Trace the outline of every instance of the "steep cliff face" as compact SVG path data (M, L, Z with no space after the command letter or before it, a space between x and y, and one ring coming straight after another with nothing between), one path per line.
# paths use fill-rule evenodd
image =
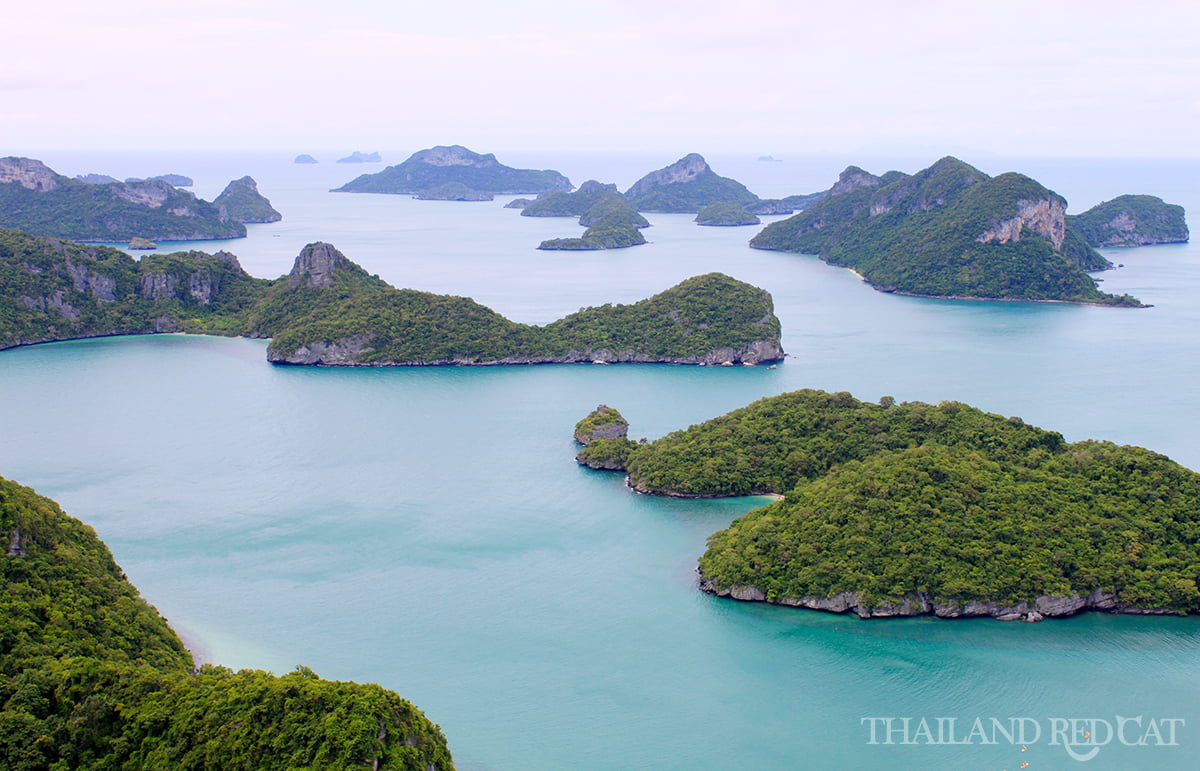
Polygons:
M1020 241L1024 230L1027 229L1049 240L1058 249L1062 249L1066 233L1066 203L1062 198L1055 197L1039 200L1019 200L1016 215L990 228L976 238L979 243L1007 243Z
M336 269L344 266L348 267L353 264L338 250L330 244L323 242L317 242L305 246L294 262L293 268L288 275L288 284L293 287L301 286L325 288L333 287Z
M0 159L0 183L15 183L26 189L38 192L46 192L58 188L58 175L40 161L34 159L9 156Z

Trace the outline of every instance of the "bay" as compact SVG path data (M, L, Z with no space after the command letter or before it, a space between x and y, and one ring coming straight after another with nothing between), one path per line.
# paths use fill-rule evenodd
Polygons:
M414 701L446 731L460 769L859 768L1061 768L1077 762L1050 738L1054 719L1131 717L1184 720L1176 746L1104 745L1088 768L1193 768L1200 725L1200 621L1091 615L1031 625L927 619L872 621L718 600L695 591L694 563L709 535L762 500L682 501L632 495L617 475L586 471L573 464L572 424L602 401L623 411L635 436L656 437L767 396L804 387L930 402L957 400L1064 433L1145 446L1200 469L1194 428L1200 421L1200 250L1190 245L1107 251L1123 267L1099 275L1107 292L1128 292L1155 306L1144 310L903 298L874 292L849 273L811 258L748 249L755 228L700 228L686 215L651 215L650 245L607 253L536 252L540 240L579 231L572 220L523 218L502 203L457 203L326 192L373 166L291 164L291 155L111 155L45 152L37 156L62 173L188 174L210 201L226 182L249 172L285 220L251 227L248 239L162 247L232 250L254 276L280 276L306 242L325 240L394 285L469 296L520 322L545 323L586 305L635 301L699 273L718 270L772 291L790 358L777 369L587 366L339 371L271 367L262 341L170 336L77 341L0 352L0 474L38 489L96 528L136 586L215 663L284 671L303 663L325 677L378 682ZM1150 192L1197 211L1198 162L965 158L989 173L1023 170L1068 197L1073 212L1123 192ZM871 717L1031 718L1044 734L1029 744L870 744ZM781 164L711 154L712 166L767 197L822 189L848 164L915 171L936 159L788 158ZM627 184L672 157L497 153L502 162Z

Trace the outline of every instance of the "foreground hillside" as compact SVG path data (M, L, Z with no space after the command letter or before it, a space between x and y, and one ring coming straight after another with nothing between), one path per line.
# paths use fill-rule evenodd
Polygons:
M281 677L264 672L205 666L196 671L179 638L127 580L93 530L65 513L52 501L0 477L0 580L0 758L10 771L47 771L168 768L238 770L357 767L419 771L448 771L454 767L442 732L409 702L378 686L322 680L304 667Z
M0 347L110 335L183 332L272 338L267 357L277 363L352 366L517 364L563 362L652 362L686 364L753 364L781 359L780 328L769 293L718 273L695 277L640 303L585 309L543 327L515 323L470 299L390 287L325 243L310 244L300 253L290 274L271 281L248 276L232 254L191 252L146 256L137 262L119 250L34 237L19 231L0 230Z
M955 158L948 157L913 175L893 171L879 177L850 166L823 199L791 218L770 224L751 240L751 247L817 255L831 264L852 268L878 290L923 296L1072 302L1134 306L1141 305L1135 298L1102 293L1087 272L1111 267L1066 219L1066 200L1024 175L1009 172L993 178Z
M1146 449L1088 441L1067 444L1059 434L956 403L863 403L848 395L804 390L762 400L720 417L641 445L619 436L590 440L578 460L594 468L627 470L631 487L645 493L698 497L774 493L785 499L747 514L713 537L700 563L704 589L726 596L875 616L924 614L1034 619L1092 608L1133 613L1200 612L1200 475Z

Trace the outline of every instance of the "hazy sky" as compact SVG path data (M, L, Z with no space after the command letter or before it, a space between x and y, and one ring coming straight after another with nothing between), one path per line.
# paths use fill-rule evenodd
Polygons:
M504 149L807 152L896 151L1095 155L1200 155L1200 2L1157 0L1140 5L1110 0L876 0L811 2L807 0L474 0L415 3L410 0L205 0L196 3L155 0L32 0L7 9L0 67L0 156L36 148L378 150L460 143L482 152Z

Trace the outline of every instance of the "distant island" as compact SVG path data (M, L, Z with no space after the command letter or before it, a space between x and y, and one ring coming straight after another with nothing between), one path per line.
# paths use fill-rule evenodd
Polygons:
M60 175L36 159L7 157L0 159L0 227L20 229L35 234L81 241L108 242L125 242L137 237L160 241L210 240L241 238L247 234L244 225L225 216L217 206L197 198L190 192L179 190L164 180L150 180L134 183L91 184Z
M739 182L716 174L700 154L691 153L675 163L644 176L623 194L636 210L644 212L697 213L706 207L716 204L738 205L752 215L790 214L804 209L824 197L825 192L789 196L782 199L761 199Z
M449 183L459 184L472 191L484 194L523 194L572 189L570 181L558 172L516 169L500 164L492 154L481 155L459 145L439 146L419 151L402 163L373 174L364 174L338 188L334 192L408 194L420 195Z
M1030 621L1092 609L1135 614L1199 613L1200 475L1148 450L1093 441L1066 443L1061 435L951 401L935 405L882 398L878 404L859 402L849 394L804 390L769 398L648 443L630 441L614 418L620 413L594 412L577 425L577 441L589 440L576 459L591 468L627 471L629 486L640 492L687 497L775 494L783 499L750 512L713 537L699 564L702 590L728 597L876 617L932 614L944 618L978 616Z
M133 177L124 179L126 183L132 184L148 180L160 180L176 187L190 187L194 185L194 180L187 176L178 174L168 173L149 177L144 179Z
M223 769L362 768L454 771L444 734L414 705L381 686L323 680L303 665L283 676L206 664L198 668L176 633L127 579L93 529L64 513L55 502L9 480L0 478L0 670L0 745L5 748L6 769L218 768Z
M327 243L310 244L300 253L290 274L272 281L248 276L232 254L193 252L148 255L137 260L112 247L81 245L0 229L0 349L36 343L112 335L175 332L271 338L266 357L273 363L336 366L484 365L589 362L602 363L755 364L781 360L780 329L769 293L718 273L697 276L642 302L585 309L542 327L515 323L470 299L395 288L368 273Z
M316 158L309 154L301 154L296 156L293 162L297 164L315 164L320 162Z
M1066 217L1066 200L1025 175L1009 173L991 177L955 158L947 157L911 176L894 170L880 177L849 166L826 195L797 215L770 224L749 242L755 248L813 254L834 265L849 267L880 291L931 297L1072 302L1137 307L1142 303L1129 295L1115 296L1100 291L1088 272L1110 268L1112 264L1094 250Z
M1079 215L1068 215L1066 219L1069 226L1075 229L1089 245L1097 248L1112 247L1127 247L1188 242L1189 236L1184 207L1166 203L1161 198L1147 195L1124 195L1098 205Z
M359 151L354 151L348 156L338 159L336 163L377 163L382 162L381 155L377 152L366 153Z
M270 201L259 192L255 180L248 175L236 180L232 181L214 201L215 205L224 210L226 218L243 223L269 223L282 220L282 215L272 207Z

